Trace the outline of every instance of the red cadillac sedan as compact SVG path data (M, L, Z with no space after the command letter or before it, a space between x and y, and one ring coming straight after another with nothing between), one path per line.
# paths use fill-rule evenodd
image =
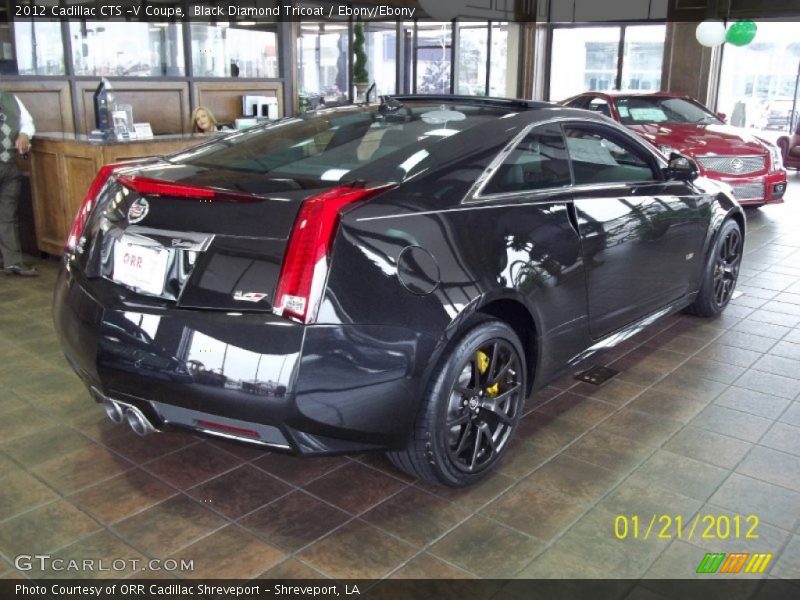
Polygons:
M691 98L665 92L647 93L612 92L587 92L562 101L564 105L599 112L623 124L653 144L665 154L676 151L693 158L698 164L703 175L731 185L735 196L742 205L756 206L782 202L787 185L787 176L783 166L779 149L767 141L757 137L744 130L727 125L722 119Z

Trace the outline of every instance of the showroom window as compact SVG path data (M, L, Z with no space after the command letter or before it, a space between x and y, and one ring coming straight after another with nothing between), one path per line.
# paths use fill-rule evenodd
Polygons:
M365 44L367 55L367 68L370 84L376 83L376 95L392 94L396 93L397 39L397 27L395 22L369 22L364 24L365 34Z
M458 47L458 70L456 84L456 93L467 95L486 95L486 89L488 70L489 44L489 27L487 23L467 22L463 23L459 22L457 39Z
M753 41L745 46L739 47L729 44L724 44L717 105L718 110L725 113L731 125L751 128L772 141L788 131L790 118L794 109L794 119L800 117L800 99L795 101L797 75L800 70L800 46L797 23L757 22L757 33Z
M405 92L425 94L455 94L509 97L516 97L518 92L519 46L519 24L487 21L479 22L457 20L455 30L451 22L404 22L401 27L401 53L405 59L401 63L399 87ZM453 47L454 43L456 59L453 64Z
M65 74L64 54L60 21L16 21L0 23L0 73L7 75L44 76L59 76Z
M489 82L489 95L501 97L518 97L518 86L520 42L520 28L518 24L503 22L492 22L491 31Z
M322 105L333 106L346 103L349 97L349 26L347 22L300 22L297 44L297 74L298 92L302 107L314 109Z
M180 23L126 22L102 21L95 22L83 21L70 21L69 28L72 45L72 62L75 75L89 76L148 77L171 76L181 76L185 75L182 28Z
M235 24L221 23L217 25L191 23L192 70L194 76L205 77L277 78L279 74L277 40L277 33L273 25L245 21Z
M415 80L415 92L423 94L451 94L451 71L452 25L448 22L425 22L417 24L416 44L414 54L416 75Z
M661 74L666 26L661 24L651 25L619 25L586 27L554 26L552 30L549 87L549 100L558 101L586 91L622 90L626 91L659 90L661 86Z

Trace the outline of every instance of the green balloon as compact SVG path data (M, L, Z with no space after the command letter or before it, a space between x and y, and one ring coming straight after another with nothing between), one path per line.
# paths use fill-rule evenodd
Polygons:
M752 42L756 34L757 30L756 24L750 21L738 21L731 25L726 34L726 41L736 46L744 46Z

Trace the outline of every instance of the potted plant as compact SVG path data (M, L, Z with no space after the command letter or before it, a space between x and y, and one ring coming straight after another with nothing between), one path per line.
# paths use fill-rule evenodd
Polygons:
M353 50L354 54L353 81L356 88L356 94L359 99L363 98L366 91L369 85L369 75L366 67L367 61L367 56L364 47L365 41L363 25L357 22L354 28L354 35Z

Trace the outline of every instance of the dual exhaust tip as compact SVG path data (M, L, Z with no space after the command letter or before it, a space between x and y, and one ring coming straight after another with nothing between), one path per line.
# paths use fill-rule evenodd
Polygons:
M134 406L123 404L113 400L107 399L104 403L106 414L111 421L116 424L121 424L125 421L137 435L144 436L157 431L153 425L141 411Z

